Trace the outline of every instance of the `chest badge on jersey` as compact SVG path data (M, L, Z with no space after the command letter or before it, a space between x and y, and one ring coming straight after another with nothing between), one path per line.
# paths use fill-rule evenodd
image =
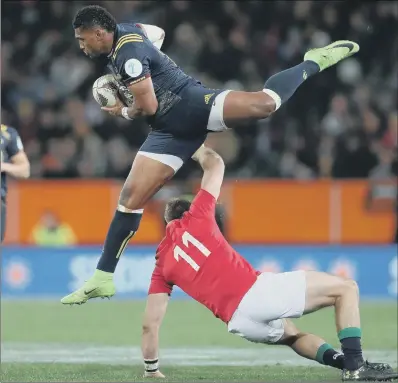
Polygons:
M131 77L135 77L139 76L142 72L143 71L143 67L140 61L136 59L129 59L125 64L124 68L127 75L128 75Z

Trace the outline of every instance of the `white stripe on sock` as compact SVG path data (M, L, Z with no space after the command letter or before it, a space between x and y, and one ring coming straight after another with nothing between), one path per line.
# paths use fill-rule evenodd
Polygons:
M117 207L117 210L124 213L128 213L143 214L144 209L132 210L125 207L119 204Z
M275 102L276 106L275 111L279 109L282 103L281 101L281 97L275 92L273 90L267 89L263 89L263 92L270 96Z

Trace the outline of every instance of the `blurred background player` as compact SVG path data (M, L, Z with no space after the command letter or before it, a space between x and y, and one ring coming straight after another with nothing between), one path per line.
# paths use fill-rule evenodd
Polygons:
M121 192L116 212L109 229L101 256L94 274L82 287L60 301L65 304L81 304L92 298L113 296L116 290L113 281L113 274L126 246L138 229L145 203L167 182L204 142L208 132L221 132L242 122L265 119L286 103L306 80L358 52L359 45L350 41L337 41L325 47L311 50L305 54L303 62L298 65L270 77L265 83L262 90L255 92L247 92L206 88L197 80L187 75L166 55L153 45L140 24L118 24L113 16L104 8L97 6L87 6L78 11L73 21L75 35L81 49L88 57L103 60L118 82L127 87L134 100L132 106L126 106L121 102L114 108L102 108L112 115L131 120L144 117L152 130L138 152Z
M7 176L24 179L30 177L30 163L24 151L24 147L16 129L2 124L1 127L1 140L0 144L1 156L1 232L1 242L3 242L6 228L6 214L7 184Z
M211 310L215 316L227 324L229 332L240 336L252 342L285 345L289 346L299 355L342 370L342 381L381 381L397 379L398 375L387 363L367 363L362 356L358 285L351 280L316 271L299 271L284 273L262 273L257 271L228 244L218 227L215 217L216 202L219 196L224 174L224 163L220 156L212 150L203 146L193 155L204 171L200 190L192 202L181 198L172 199L166 206L165 219L168 223L165 236L159 245L156 254L156 265L152 275L143 326L142 347L146 377L164 377L158 367L159 330L165 314L169 298L174 285L179 287L190 296ZM288 318L297 318L323 308L334 306L336 323L343 354L336 351L322 339L312 334L300 332Z

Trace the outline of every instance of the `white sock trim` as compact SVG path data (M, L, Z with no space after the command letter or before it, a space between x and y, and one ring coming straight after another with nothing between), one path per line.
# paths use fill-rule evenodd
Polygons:
M159 368L159 360L157 359L145 359L144 361L145 371L150 372L156 372Z
M280 96L275 92L273 90L267 89L263 89L263 92L270 96L275 102L276 106L275 111L279 109L282 103Z
M119 204L118 203L117 210L124 213L128 213L143 214L144 209L132 210L125 207Z

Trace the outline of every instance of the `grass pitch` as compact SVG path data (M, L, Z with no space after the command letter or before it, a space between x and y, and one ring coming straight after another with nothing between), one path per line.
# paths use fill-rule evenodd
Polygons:
M106 381L129 382L142 381L142 365L139 348L142 316L145 303L141 301L91 301L80 307L66 307L57 302L29 301L2 302L2 351L1 382L99 382ZM161 330L161 369L169 381L177 382L190 381L340 381L339 371L302 359L286 348L253 344L227 333L226 326L200 305L192 301L172 301ZM361 308L365 356L372 360L383 360L397 366L397 305L393 303L364 303ZM327 309L295 321L301 329L318 334L335 347L339 347L334 325L333 310Z

